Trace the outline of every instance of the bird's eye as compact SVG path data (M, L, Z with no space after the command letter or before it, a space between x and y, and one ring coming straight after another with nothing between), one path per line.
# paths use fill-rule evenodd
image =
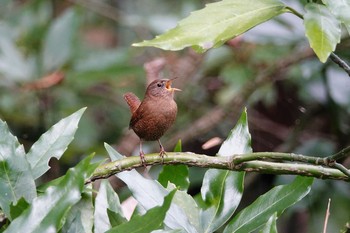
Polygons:
M157 83L158 88L159 87L162 87L162 84L161 83Z

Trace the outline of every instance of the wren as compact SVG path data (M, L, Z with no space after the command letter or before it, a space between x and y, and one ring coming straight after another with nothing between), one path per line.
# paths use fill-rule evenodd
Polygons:
M124 98L129 106L132 115L129 126L136 134L140 139L140 155L141 161L144 165L146 163L142 146L142 141L158 141L160 148L160 157L163 159L166 153L161 143L160 139L175 121L177 113L177 105L174 99L174 92L181 90L176 88L171 87L172 82L175 78L171 79L158 79L150 83L147 88L143 101L141 101L134 93L125 93Z

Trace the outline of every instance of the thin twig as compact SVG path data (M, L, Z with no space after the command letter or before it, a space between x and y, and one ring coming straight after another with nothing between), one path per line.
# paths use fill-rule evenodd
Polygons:
M330 161L337 161L345 157L350 156L350 146L348 147L347 147L343 149L335 154L334 154L330 156L325 158L328 159Z
M330 55L330 59L335 63L341 68L350 76L350 67L347 63L334 53L331 53Z
M330 213L330 204L331 200L329 197L326 213L324 223L323 233L326 233L327 232L326 228L327 230L328 221Z
M102 2L98 1L94 1L88 0L90 1L82 0L69 0L74 3L82 6L92 11L105 17L118 22L122 21L122 17L120 17L120 14L124 14L116 8L109 4Z
M346 167L339 163L335 162L333 163L332 164L331 162L330 167L333 167L339 170L349 177L350 177L350 170L346 168Z

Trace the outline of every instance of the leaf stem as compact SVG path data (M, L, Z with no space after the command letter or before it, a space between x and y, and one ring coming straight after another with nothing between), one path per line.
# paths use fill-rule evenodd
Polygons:
M285 8L287 12L289 12L295 15L301 19L303 20L304 19L303 15L296 10L289 6L285 6L287 7Z
M341 180L350 182L350 176L343 172L347 169L341 165L342 167L339 166L334 163L330 164L328 159L320 157L314 157L290 153L270 152L260 152L235 155L227 157L212 156L208 156L201 154L196 154L188 152L168 152L164 159L160 158L158 154L156 153L144 155L148 165L161 165L182 164L190 166L209 168L213 168L237 171L256 172L268 174L279 174L298 175L314 177L321 179L328 179ZM89 183L99 179L107 178L117 173L143 166L138 156L133 156L101 165L94 171L93 175L84 183ZM298 162L293 164L292 161Z

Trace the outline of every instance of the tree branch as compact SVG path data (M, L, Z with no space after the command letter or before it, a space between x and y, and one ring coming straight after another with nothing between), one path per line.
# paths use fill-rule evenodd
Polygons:
M332 161L336 161L346 157L350 155L350 146L348 147L347 147L336 153L328 157L325 157L329 160Z
M341 68L350 76L350 67L347 63L334 53L331 53L330 55L330 59L335 63Z
M339 167L332 168L327 159L320 157L314 157L290 153L268 152L260 152L245 154L234 155L229 157L214 156L209 156L187 152L183 152L179 153L175 152L168 152L164 159L160 158L158 154L149 154L145 156L148 165L160 165L158 164L169 165L182 164L190 166L209 168L213 168L237 171L255 172L269 174L283 174L308 176L323 179L328 179L341 180L350 182L350 176L346 175ZM143 166L138 156L132 156L108 163L100 165L86 182L89 183L99 179L107 178L117 173ZM345 167L341 166L346 170L349 171Z

